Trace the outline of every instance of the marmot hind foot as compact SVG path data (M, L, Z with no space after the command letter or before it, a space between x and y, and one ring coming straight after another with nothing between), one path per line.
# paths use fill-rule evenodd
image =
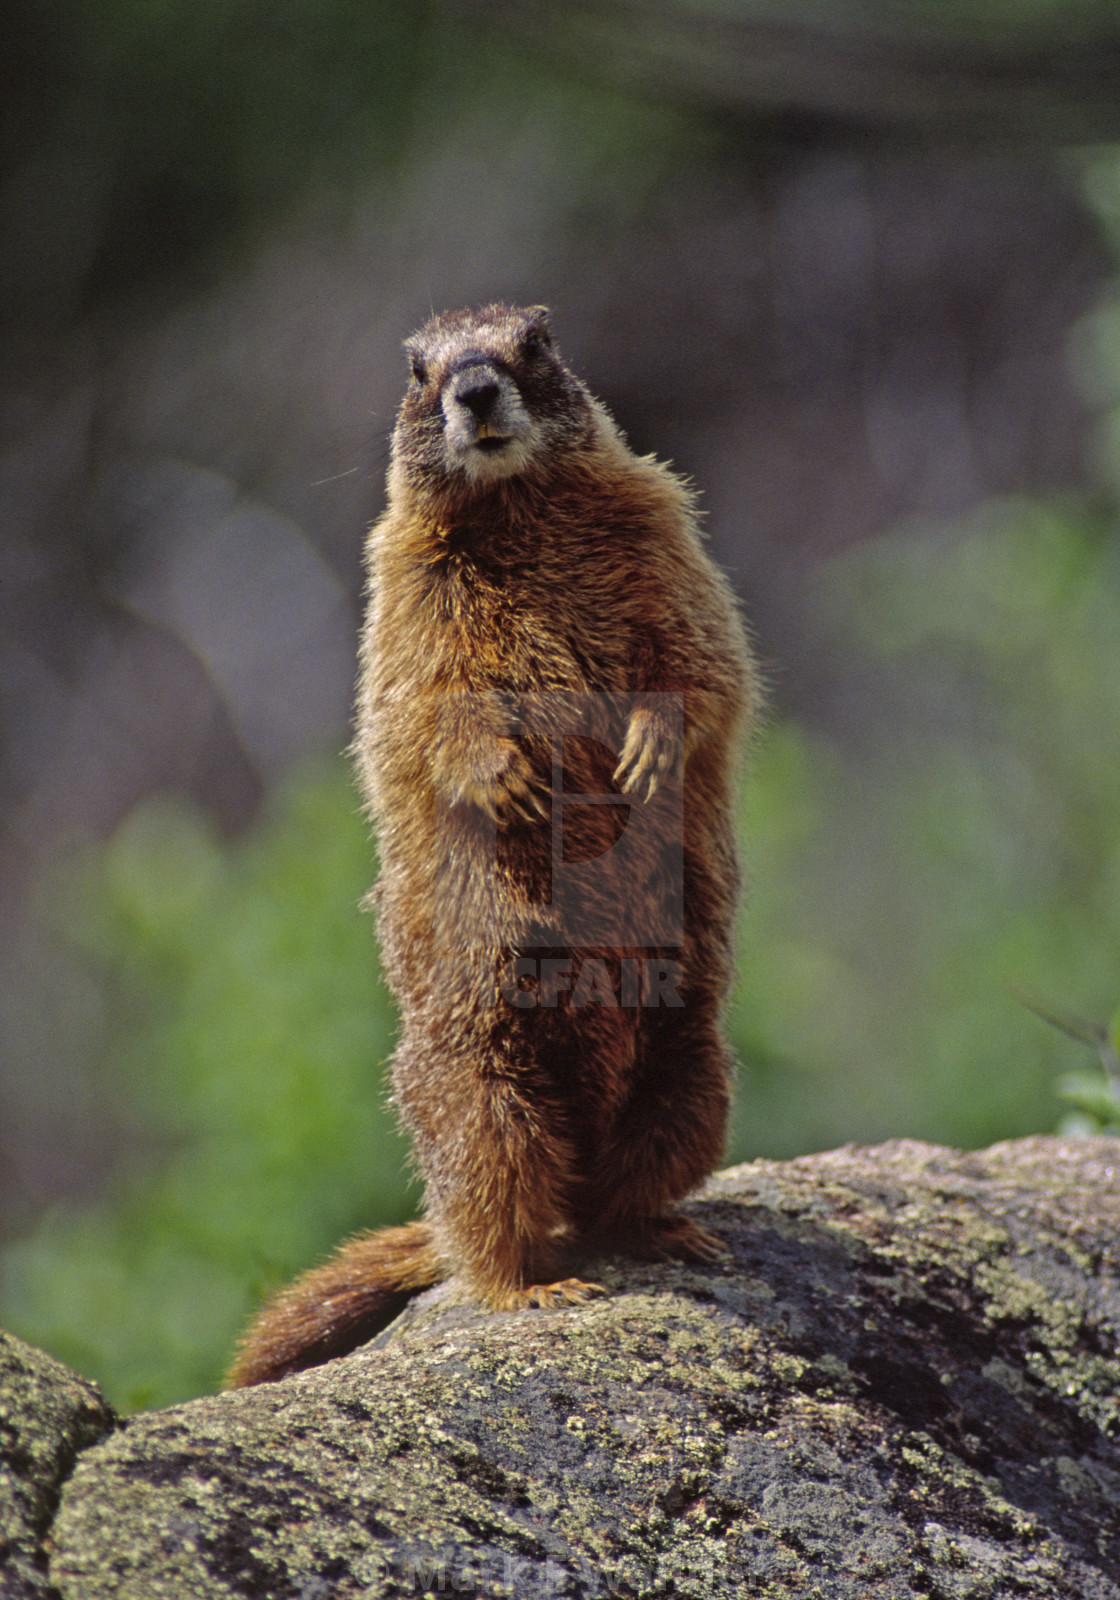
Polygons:
M681 1214L669 1214L652 1219L642 1225L635 1246L637 1252L651 1259L711 1264L731 1259L732 1252L724 1241L689 1217Z
M518 1310L533 1307L544 1309L558 1309L566 1305L582 1304L606 1294L604 1286L574 1278L569 1278L545 1285L535 1285L512 1291L493 1302L495 1309Z

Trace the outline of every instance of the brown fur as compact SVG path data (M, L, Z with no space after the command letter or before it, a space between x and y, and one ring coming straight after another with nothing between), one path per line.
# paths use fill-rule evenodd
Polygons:
M402 1010L402 1035L393 1062L394 1091L426 1181L427 1221L363 1236L280 1294L249 1331L230 1379L237 1385L272 1379L356 1347L410 1294L456 1270L484 1304L501 1309L586 1299L597 1287L562 1277L579 1246L607 1232L660 1255L710 1257L719 1245L671 1207L711 1172L723 1149L733 1063L718 1022L730 977L738 878L731 813L741 737L757 706L757 680L728 586L701 547L691 491L661 463L633 455L608 415L557 357L543 309L495 306L437 317L407 344L415 372L395 429L387 510L369 536L370 603L363 640L356 759L380 843L381 873L375 893L385 971ZM681 964L680 1005L635 1005L635 976L649 958ZM589 1004L572 1004L586 963L600 985ZM634 806L572 803L562 794L629 796ZM553 815L563 805L563 855L553 858ZM552 736L562 734L563 776L556 789ZM545 979L546 960L573 963L566 978ZM591 864L575 889L568 881L569 862ZM530 961L511 990L511 961Z

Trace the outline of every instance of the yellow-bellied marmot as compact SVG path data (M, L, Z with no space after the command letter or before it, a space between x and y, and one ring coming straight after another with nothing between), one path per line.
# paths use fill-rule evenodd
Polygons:
M562 1275L585 1241L611 1233L655 1254L708 1258L719 1245L671 1206L710 1173L722 1152L733 1063L718 1023L730 976L738 878L731 811L741 737L757 706L757 679L728 586L701 546L690 490L661 463L633 456L611 418L558 358L544 309L495 305L436 317L406 343L413 374L395 428L386 511L369 536L370 601L363 643L356 758L380 845L381 873L375 893L385 970L401 1009L402 1033L392 1066L395 1095L426 1181L426 1220L357 1237L267 1305L246 1337L229 1380L237 1386L273 1379L354 1349L419 1289L456 1272L488 1307L504 1309L585 1300L597 1287Z

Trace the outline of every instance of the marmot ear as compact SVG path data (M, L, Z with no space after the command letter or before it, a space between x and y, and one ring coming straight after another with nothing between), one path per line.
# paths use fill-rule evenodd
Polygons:
M422 384L426 381L426 366L421 353L418 342L414 337L404 341L403 347L410 366L412 374L416 381Z
M548 307L534 306L525 309L527 322L523 338L524 348L531 349L552 348L553 341L549 323Z

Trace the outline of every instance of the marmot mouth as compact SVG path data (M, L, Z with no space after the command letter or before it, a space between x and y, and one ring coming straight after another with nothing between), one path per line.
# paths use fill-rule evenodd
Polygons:
M475 447L483 452L491 453L502 449L512 441L509 437L498 437L491 435L475 440Z

